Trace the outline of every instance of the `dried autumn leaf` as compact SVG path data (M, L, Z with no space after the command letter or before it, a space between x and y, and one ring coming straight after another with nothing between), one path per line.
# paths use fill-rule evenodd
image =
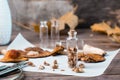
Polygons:
M107 34L108 36L113 35L120 35L120 28L118 26L114 26L116 27L109 29L111 30L107 30Z
M120 43L120 35L112 35L112 37L110 37L111 40L116 42Z
M74 7L72 11L65 14L58 19L60 23L60 28L58 29L63 30L65 28L65 24L69 24L67 25L71 28L69 29L73 29L78 25L79 19L74 13L77 8L77 5L75 8Z
M103 21L102 23L96 23L91 26L91 28L93 32L97 32L106 33L107 35L107 30L110 30L112 28L110 26Z

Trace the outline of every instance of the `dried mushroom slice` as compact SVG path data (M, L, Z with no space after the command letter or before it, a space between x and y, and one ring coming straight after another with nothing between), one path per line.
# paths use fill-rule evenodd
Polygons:
M52 54L52 55L56 56L55 55L65 54L64 49L64 47L62 46L57 46L53 49Z
M85 56L81 58L81 61L88 62L89 63L93 63L105 61L105 58L102 56L98 54L86 54Z
M24 55L24 57L31 58L40 58L50 56L52 55L52 53L48 51L42 51L42 52L36 55Z
M29 47L25 49L26 52L33 51L42 52L44 50L38 47Z
M0 62L17 62L24 61L28 60L28 58L24 58L22 54L17 50L8 50L7 52L1 60L0 58Z

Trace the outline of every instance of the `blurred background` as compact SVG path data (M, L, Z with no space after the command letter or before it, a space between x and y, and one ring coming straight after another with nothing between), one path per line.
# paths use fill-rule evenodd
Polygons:
M74 5L78 4L78 7L75 13L79 18L80 21L77 27L75 28L88 28L93 24L99 22L105 21L111 24L111 25L118 24L120 27L120 0L7 0L9 1L9 5L11 10L13 22L13 29L19 29L22 27L16 25L14 22L20 22L20 23L25 25L33 23L39 23L40 20L49 20L53 17L58 18L68 12L72 10Z

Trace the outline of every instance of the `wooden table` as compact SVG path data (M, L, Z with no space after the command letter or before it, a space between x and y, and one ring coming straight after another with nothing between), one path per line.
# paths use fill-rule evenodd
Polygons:
M106 71L105 71L103 75L95 77L84 77L68 76L62 75L52 74L47 73L27 72L23 72L25 73L25 77L24 80L120 80L120 51L115 58L114 58L109 66ZM85 43L87 43L103 49L106 50L114 50L120 48L120 44L113 42L105 35L104 34L94 33L89 30L91 29L79 29L78 31L77 29L79 41L81 39L85 41ZM39 35L30 31L26 30L19 30L15 31L15 29L12 34L12 41L18 33L21 32L26 39L32 43L37 46L39 46ZM60 40L65 40L67 36L66 33L67 35L67 30L63 31L63 32L60 38L62 39ZM4 49L8 46L7 45L5 46L0 46L0 50L3 49Z

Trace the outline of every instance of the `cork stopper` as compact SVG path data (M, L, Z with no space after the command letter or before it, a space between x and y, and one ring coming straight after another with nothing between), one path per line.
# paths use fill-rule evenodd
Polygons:
M76 37L77 33L75 30L70 30L68 33L69 36L72 37Z

